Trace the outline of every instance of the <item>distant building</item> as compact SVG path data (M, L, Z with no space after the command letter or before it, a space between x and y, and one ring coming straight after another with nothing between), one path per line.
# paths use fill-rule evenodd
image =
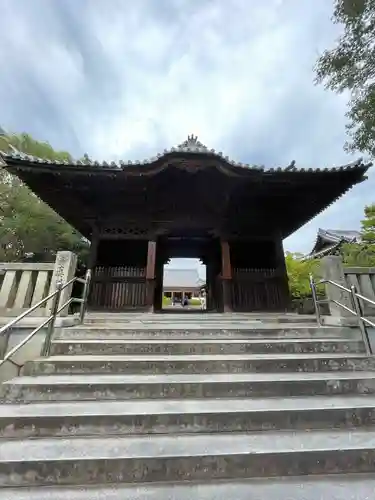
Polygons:
M307 259L320 258L327 255L334 255L339 251L339 247L344 243L360 243L362 240L360 232L355 230L331 230L333 229L326 230L319 228L314 246L309 255L304 258Z
M163 289L163 293L166 297L180 301L186 296L187 298L198 297L202 288L205 286L205 281L200 278L197 269L169 269L164 269Z

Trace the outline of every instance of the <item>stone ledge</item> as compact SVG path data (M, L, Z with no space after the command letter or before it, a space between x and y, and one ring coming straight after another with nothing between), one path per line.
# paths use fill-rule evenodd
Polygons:
M347 327L358 328L358 321L357 317L353 316L349 317L337 316L322 316L321 318L323 325L328 326L343 326ZM374 316L370 316L366 318L375 323L375 318Z
M35 328L41 324L46 320L46 316L31 316L23 319L18 322L13 328ZM66 317L58 317L56 320L55 327L59 328L75 326L79 324L79 319L77 315ZM0 316L0 327L5 325L10 322L13 318L4 316Z

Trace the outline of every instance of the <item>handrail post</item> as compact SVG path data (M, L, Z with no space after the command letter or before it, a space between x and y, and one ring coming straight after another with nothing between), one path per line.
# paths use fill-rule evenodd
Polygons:
M48 356L50 351L50 347L55 325L57 314L58 309L60 301L61 293L63 285L60 281L56 283L56 293L53 299L51 310L50 322L48 324L46 336L42 351L42 356Z
M318 300L317 297L316 285L312 274L309 274L309 280L314 306L315 311L316 315L316 318L318 326L322 326L321 317Z
M86 273L84 287L82 295L82 300L80 308L79 321L81 325L84 321L84 319L86 311L89 292L90 288L92 272L89 268Z
M363 314L361 302L357 296L357 291L356 286L353 285L350 287L351 291L351 295L354 309L358 318L358 323L362 336L366 348L367 354L372 355L372 349L366 325L363 319Z

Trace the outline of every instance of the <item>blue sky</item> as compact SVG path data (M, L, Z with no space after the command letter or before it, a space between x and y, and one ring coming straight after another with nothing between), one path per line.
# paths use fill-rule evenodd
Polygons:
M11 132L26 131L36 138L49 141L54 147L67 150L77 157L86 152L96 159L144 159L185 140L188 134L194 133L208 146L224 152L235 160L270 167L288 165L293 158L300 167L319 167L339 165L353 160L344 151L347 96L334 94L314 85L313 65L320 52L333 44L341 27L331 25L332 1L268 0L259 1L238 0L1 0L0 37L0 125ZM285 250L307 252L311 248L318 228L355 229L359 227L364 205L375 201L375 176L371 171L369 180L356 188L284 242ZM191 265L179 262L179 266Z

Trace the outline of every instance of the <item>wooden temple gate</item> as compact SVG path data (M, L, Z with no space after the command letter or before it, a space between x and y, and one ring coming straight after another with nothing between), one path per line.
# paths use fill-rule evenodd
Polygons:
M120 311L127 307L130 308L147 307L147 301L146 270L144 267L136 267L120 266L112 267L96 266L93 270L93 279L89 303L90 307L94 309L103 309L113 311Z
M107 247L113 257L108 260L108 251L99 251L97 265L93 265L93 282L88 306L93 310L123 311L128 310L149 310L158 311L162 309L163 269L167 251L165 245L158 245L165 251L157 253L158 241L142 241L142 252L138 244L137 259L129 257L133 254L124 252L124 246L134 246L134 242L126 240L118 243L118 252L114 251L116 245L103 241L101 246ZM242 260L235 245L219 240L208 248L215 250L207 253L204 260L207 267L207 310L225 312L234 311L242 312L261 311L282 311L288 308L288 288L284 260L278 262L277 253L273 254L274 267L255 268L245 267L233 267L231 261L232 255L234 263ZM120 261L122 255L128 255L129 261L133 261L133 265L111 265Z
M234 310L239 311L279 311L287 308L287 296L285 293L285 288L286 282L284 273L276 269L233 269L232 292L232 305Z
M145 161L111 162L57 162L12 152L0 154L0 161L10 173L15 174L91 243L89 266L94 275L90 299L92 309L120 310L131 309L161 310L162 300L162 267L168 257L201 257L207 267L208 307L220 311L283 311L287 308L289 295L282 241L305 224L356 184L362 182L370 165L359 160L349 165L332 169L298 169L293 161L284 168L267 168L234 161L202 144L195 135L191 135L183 142ZM174 238L180 239L180 255L168 254ZM158 250L164 237L166 251L164 255ZM208 241L206 250L197 243L199 239Z

